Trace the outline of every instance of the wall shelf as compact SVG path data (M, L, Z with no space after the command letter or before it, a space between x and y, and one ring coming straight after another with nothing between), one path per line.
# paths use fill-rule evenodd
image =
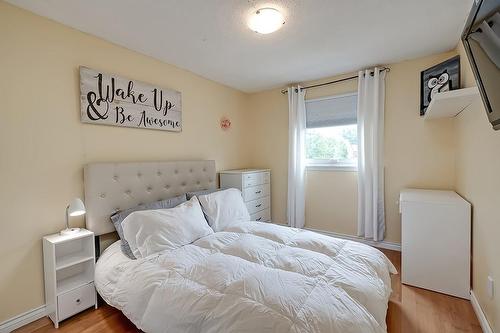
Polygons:
M477 87L470 87L461 89L453 90L436 94L429 105L423 118L427 120L443 118L451 118L456 116L464 110L476 100L480 98L479 92Z

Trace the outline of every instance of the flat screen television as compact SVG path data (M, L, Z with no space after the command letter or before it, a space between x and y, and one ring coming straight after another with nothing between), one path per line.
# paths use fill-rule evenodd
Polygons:
M462 36L462 40L470 63L490 122L495 130L500 130L500 0L475 0L465 26Z

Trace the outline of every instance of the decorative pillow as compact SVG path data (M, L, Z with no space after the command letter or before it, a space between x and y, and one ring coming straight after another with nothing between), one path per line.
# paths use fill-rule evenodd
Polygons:
M197 191L191 192L187 192L186 194L187 200L189 200L194 196L198 196L205 195L220 191L225 190L221 188L222 189L210 189Z
M121 248L123 252L127 256L132 259L136 259L133 254L124 236L122 228L122 223L127 216L136 211L150 210L157 209L165 209L172 208L186 201L186 195L184 194L179 196L167 199L145 204L141 205L121 211L115 213L110 217L121 240Z
M124 236L128 243L135 257L140 258L144 258L155 253L166 250L172 250L190 244L198 239L213 233L213 231L207 224L197 197L194 197L190 200L181 204L174 208L142 211L137 211L130 214L122 223Z
M209 224L215 232L223 230L229 226L237 223L250 221L250 216L246 206L243 200L241 191L237 189L232 188L204 195L198 195L199 200L206 218Z

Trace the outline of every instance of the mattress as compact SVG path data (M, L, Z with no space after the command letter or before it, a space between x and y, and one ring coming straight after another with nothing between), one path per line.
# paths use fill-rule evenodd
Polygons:
M349 333L386 332L385 320L389 296L391 292L390 273L397 273L394 267L380 250L360 243L338 239L308 231L261 222L245 222L205 237L175 250L167 250L142 259L130 260L121 251L119 242L112 244L101 256L96 264L95 283L98 292L107 303L119 309L139 328L147 332L328 332Z

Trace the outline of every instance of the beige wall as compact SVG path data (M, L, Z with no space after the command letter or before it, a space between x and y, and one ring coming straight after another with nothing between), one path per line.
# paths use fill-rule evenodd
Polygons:
M400 242L400 219L397 202L400 190L405 187L452 189L454 185L454 162L455 158L453 120L427 122L419 117L420 79L420 71L455 55L455 51L390 65L391 70L386 79L385 140L385 178L387 241ZM286 95L281 95L278 89L250 95L250 111L252 118L252 129L256 143L251 150L251 159L256 166L268 167L272 169L273 220L281 223L286 221L286 200L288 129L288 107ZM308 171L306 179L306 227L354 235L357 227L357 177L355 172L323 171ZM353 80L306 91L306 99L309 99L357 91L357 81ZM328 81L346 76L341 76L305 83L305 85Z
M489 123L484 107L479 99L456 118L456 142L457 146L456 167L456 191L473 204L472 230L473 258L473 289L485 313L490 324L496 332L500 332L500 244L499 240L500 232L500 179L499 175L500 167L500 131L494 131ZM475 81L461 43L458 48L462 61L462 80L465 87L476 86ZM487 278L489 274L496 282L495 298L490 300L487 294Z
M97 161L128 161L182 159L216 159L218 169L242 167L248 164L242 146L246 95L193 74L34 15L0 1L0 98L2 102L0 109L0 249L1 257L0 282L0 322L8 318L44 304L41 239L43 235L56 232L64 227L64 209L70 198L83 196L82 168L85 163ZM82 124L79 118L79 64L181 91L183 102L183 133ZM233 127L228 133L219 129L219 118L224 115L232 120Z
M286 219L286 198L288 139L288 117L287 96L280 94L279 89L246 95L177 68L31 14L0 1L0 76L0 97L3 101L0 111L0 208L2 268L0 272L0 322L13 316L43 304L43 272L40 237L63 228L65 206L70 198L83 196L82 167L87 162L174 159L216 159L218 169L252 166L272 168L273 221L283 223ZM500 307L497 300L488 300L485 290L487 274L500 281L498 236L500 224L494 210L500 201L499 180L495 173L500 167L498 152L500 134L491 130L481 104L477 103L455 120L425 122L418 116L420 71L457 53L451 52L391 65L386 84L385 156L386 184L387 241L400 242L400 224L396 201L401 188L409 186L435 188L453 188L473 203L474 289L492 324L499 330ZM181 91L183 95L183 132L179 134L168 132L81 124L79 120L79 94L78 65L84 65ZM307 171L306 226L350 235L356 233L357 179L356 172ZM356 80L307 91L307 99L355 91ZM229 116L234 127L228 132L220 131L218 124L220 116ZM463 76L467 86L474 82L462 53Z
M288 111L287 107L288 103L286 95L281 94L279 89L275 89L257 94L250 95L247 107L248 117L246 131L247 131L248 143L245 149L250 159L250 166L255 167L267 167L271 168L271 184L272 220L276 223L285 223L286 219L287 175L288 143Z

